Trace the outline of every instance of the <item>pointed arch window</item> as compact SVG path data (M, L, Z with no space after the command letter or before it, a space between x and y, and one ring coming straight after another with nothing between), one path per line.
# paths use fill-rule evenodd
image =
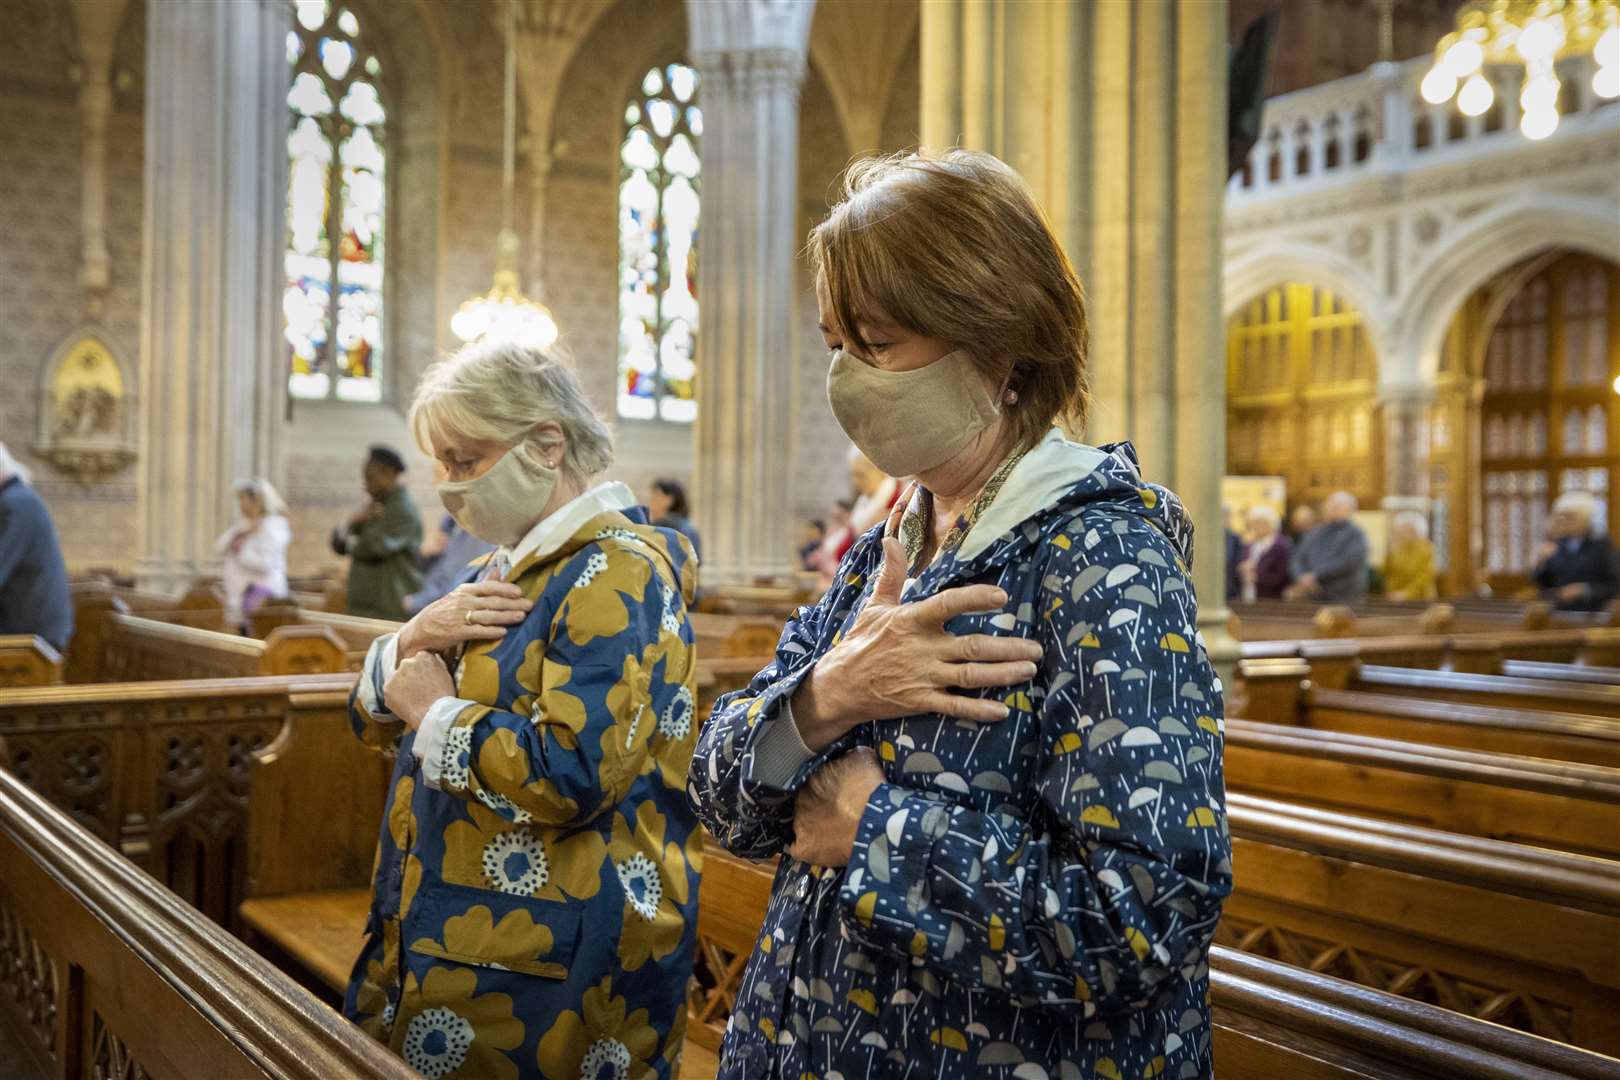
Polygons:
M697 101L698 74L680 63L649 69L625 110L626 131L621 147L621 184L619 192L619 369L618 410L621 416L687 422L695 419L695 350L698 327L697 253L700 165L697 147L702 131L702 114Z
M386 112L377 87L382 63L367 48L355 13L328 0L294 0L294 28L287 35L287 58L293 73L288 99L290 160L283 307L289 390L294 397L371 401L381 400L385 204Z

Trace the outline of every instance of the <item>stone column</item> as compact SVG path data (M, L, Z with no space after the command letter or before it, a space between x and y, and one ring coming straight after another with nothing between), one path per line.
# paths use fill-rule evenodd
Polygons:
M699 75L704 120L699 251L701 320L697 343L697 418L694 428L694 508L705 546L705 583L745 582L794 570L789 484L796 431L794 408L798 350L796 337L798 181L798 96L805 65L812 0L740 0L726 4L688 0L691 54Z
M235 515L231 488L240 477L271 474L276 460L274 439L285 388L280 301L285 206L288 66L284 50L291 9L276 0L167 0L148 5L143 293L141 361L138 579L144 587L175 590L215 563L213 541Z
M1384 443L1383 463L1384 491L1383 508L1392 513L1404 510L1414 510L1427 515L1430 490L1428 409L1432 400L1432 389L1424 386L1387 386L1380 389L1380 410Z
M1176 489L1199 528L1194 567L1202 632L1225 675L1237 651L1226 629L1224 543L1219 490L1225 467L1225 365L1221 294L1221 227L1226 179L1226 3L1222 0L1183 0L1130 4L1104 0L1042 5L1014 0L931 0L921 6L922 135L929 146L963 145L996 153L1028 178L1086 285L1090 302L1093 414L1086 437L1094 443L1130 438L1137 446L1146 476Z

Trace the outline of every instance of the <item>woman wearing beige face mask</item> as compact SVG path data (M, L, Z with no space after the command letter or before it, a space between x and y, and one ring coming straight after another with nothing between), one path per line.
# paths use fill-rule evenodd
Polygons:
M425 372L409 416L417 441L438 460L439 496L461 527L498 548L461 586L373 644L350 705L356 730L369 742L396 749L396 764L380 842L367 943L352 976L344 1011L425 1075L524 1078L594 1075L607 1063L628 1075L668 1077L679 1059L693 949L701 842L683 787L695 737L693 635L686 614L696 576L688 541L672 530L653 528L622 484L592 482L611 462L612 444L569 368L549 353L508 344L471 345Z
M1221 689L1198 636L1190 573L1191 527L1174 495L1143 480L1129 446L1098 449L1066 440L1055 424L1081 425L1086 411L1086 318L1080 283L1020 177L989 155L957 150L856 163L842 199L809 242L831 362L826 390L835 417L857 447L884 473L918 478L888 520L854 544L827 595L785 627L775 660L743 691L719 700L699 739L689 786L701 818L722 845L747 858L781 857L761 937L744 975L722 1052L721 1077L872 1076L972 1077L1029 1063L1038 1075L1210 1076L1207 951L1231 879L1220 762Z

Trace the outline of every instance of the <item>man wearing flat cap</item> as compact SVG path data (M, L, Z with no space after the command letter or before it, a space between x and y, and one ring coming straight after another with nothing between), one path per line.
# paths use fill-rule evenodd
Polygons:
M422 586L418 562L423 535L418 508L399 480L405 469L404 459L389 446L371 446L362 472L367 501L344 525L333 530L330 544L335 553L351 558L347 589L348 613L400 622L408 618L402 599Z

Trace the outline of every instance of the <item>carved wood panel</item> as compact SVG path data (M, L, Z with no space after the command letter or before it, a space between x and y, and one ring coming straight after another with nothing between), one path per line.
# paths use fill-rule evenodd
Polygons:
M0 1007L10 1011L22 1034L28 1037L30 1047L43 1062L55 1060L56 1019L60 1004L60 982L56 965L24 924L19 913L14 911L0 897Z
M1266 291L1241 309L1228 323L1228 471L1240 475L1277 475L1286 477L1290 501L1315 500L1340 489L1351 490L1366 504L1382 496L1380 418L1376 400L1377 362L1360 313L1329 290L1292 282Z
M133 1056L124 1042L110 1028L99 1013L92 1013L91 1045L94 1080L151 1080L151 1076Z
M1572 1010L1562 1003L1547 1000L1517 987L1488 985L1478 979L1444 971L1433 966L1379 953L1267 922L1244 919L1227 914L1217 927L1216 943L1373 988L1562 1042L1573 1042L1575 1034Z

